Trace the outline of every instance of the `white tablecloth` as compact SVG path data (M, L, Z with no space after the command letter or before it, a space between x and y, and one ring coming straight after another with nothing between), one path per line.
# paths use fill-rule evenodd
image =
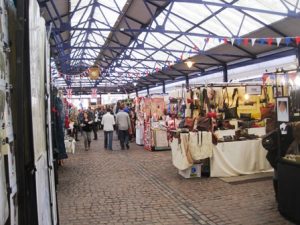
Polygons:
M266 158L267 151L263 147L261 138L256 140L251 140L232 142L228 142L218 143L218 145L214 146L212 159L211 157L210 162L210 169L211 177L226 177L242 175L251 174L260 172L265 171L271 171L272 169Z

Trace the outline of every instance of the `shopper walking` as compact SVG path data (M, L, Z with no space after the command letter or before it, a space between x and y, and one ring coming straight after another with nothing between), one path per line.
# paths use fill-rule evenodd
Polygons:
M88 114L92 121L93 121L92 126L92 130L94 135L94 139L92 140L97 140L97 128L95 124L95 113L90 106L89 108L88 106Z
M83 115L83 120L82 120L80 125L82 128L84 140L84 144L86 152L88 150L89 150L91 142L91 134L93 123L93 121L91 117L90 119L88 112L84 112Z
M114 117L111 113L111 109L109 108L107 108L107 111L102 118L101 124L103 125L104 135L104 148L110 150L112 150L113 131L114 129L115 121Z
M118 127L118 131L121 148L123 151L125 148L125 144L126 146L126 148L129 149L129 133L131 133L131 128L130 119L128 113L124 112L124 106L125 105L121 104L120 109L116 116L116 123Z

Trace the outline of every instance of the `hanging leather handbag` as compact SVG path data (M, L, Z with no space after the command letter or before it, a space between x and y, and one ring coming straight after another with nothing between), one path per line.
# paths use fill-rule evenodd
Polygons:
M225 112L224 110L225 115L225 119L234 119L238 117L237 110L237 106L238 108L239 103L238 88L235 88L233 92L232 99L232 103L235 102L235 106L233 108L232 106L230 107L225 108ZM236 99L235 101L233 100ZM228 96L228 93L227 94Z
M184 127L184 128L188 128L190 132L191 130L192 132L194 125L194 119L192 118L185 118Z
M178 127L178 128L182 128L180 129L185 128L185 119L182 119L179 124Z
M210 131L212 126L212 123L211 118L203 117L199 117L197 121L197 130L200 131Z
M272 117L272 114L274 110L274 104L269 104L269 97L267 91L267 87L265 86L263 87L264 97L263 102L266 103L265 106L261 106L260 109L261 115L261 119L270 118Z
M229 98L228 94L227 87L223 87L222 92L222 102L221 107L218 108L218 112L223 113L225 112L228 107L229 102Z
M264 107L260 107L261 117L262 118L260 119L271 118L274 111L274 105L272 104L268 104L268 105Z

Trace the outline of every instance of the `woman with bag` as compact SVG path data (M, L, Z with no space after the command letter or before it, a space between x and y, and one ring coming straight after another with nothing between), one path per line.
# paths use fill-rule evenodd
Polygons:
M89 117L88 112L85 111L83 114L83 118L80 125L82 128L83 133L84 141L85 150L88 151L90 147L91 139L91 134L93 123L93 122L92 118Z

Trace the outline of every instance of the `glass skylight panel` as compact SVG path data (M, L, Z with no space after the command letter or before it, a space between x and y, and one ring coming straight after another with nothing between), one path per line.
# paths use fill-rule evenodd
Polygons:
M116 1L106 0L97 1L91 0L70 0L71 8L71 15L74 10L78 4L77 11L75 11L71 19L71 26L74 27L87 29L81 33L75 30L70 33L73 37L70 42L72 46L90 47L81 52L80 49L72 49L72 55L79 55L83 58L87 56L94 57L92 60L84 60L82 61L88 65L92 65L99 51L94 51L89 48L93 47L97 48L103 46L110 32L111 27L113 27L120 13L119 11L122 10L127 0L120 0ZM87 34L88 28L95 29L99 29L94 31L90 30Z
M243 22L243 26L242 24L240 32L238 36L243 36L250 33L251 32L258 29L259 28L263 27L262 23L259 22L255 20L254 19L247 16L246 16Z

